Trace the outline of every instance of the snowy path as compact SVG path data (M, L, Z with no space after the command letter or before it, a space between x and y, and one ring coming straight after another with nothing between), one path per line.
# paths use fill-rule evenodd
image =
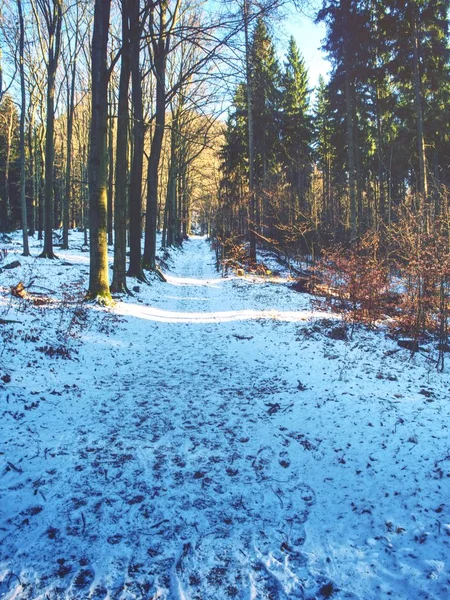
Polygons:
M80 336L74 340L72 360L55 359L31 349L44 343L28 339L25 347L9 342L12 382L3 386L1 453L4 468L0 480L0 598L160 599L183 600L334 598L384 599L449 598L450 516L449 379L392 351L396 344L375 333L360 331L348 342L329 338L334 322L310 311L310 298L289 291L282 280L218 277L205 239L193 238L177 254L166 284L154 283L108 312L92 309ZM27 311L20 317L28 320L30 331L57 318Z

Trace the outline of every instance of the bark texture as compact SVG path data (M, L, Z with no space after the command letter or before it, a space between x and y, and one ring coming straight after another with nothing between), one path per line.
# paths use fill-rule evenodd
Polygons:
M107 96L109 76L109 71L107 67L107 48L110 12L110 0L95 0L95 6L93 35L92 44L92 108L90 138L90 149L88 167L89 189L90 256L90 273L88 298L107 302L111 300L109 285L107 246Z

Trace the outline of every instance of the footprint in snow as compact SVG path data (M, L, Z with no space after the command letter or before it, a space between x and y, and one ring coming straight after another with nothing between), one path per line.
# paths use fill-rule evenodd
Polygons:
M278 560L272 556L268 557L261 557L252 564L252 568L249 575L250 583L251 597L262 598L267 598L273 600L295 600L304 598L303 588L298 579L286 566L283 562Z
M258 452L255 458L252 463L252 467L254 470L256 475L257 481L262 482L260 481L266 480L271 477L272 473L272 466L275 461L275 453L273 449L268 446L263 446Z

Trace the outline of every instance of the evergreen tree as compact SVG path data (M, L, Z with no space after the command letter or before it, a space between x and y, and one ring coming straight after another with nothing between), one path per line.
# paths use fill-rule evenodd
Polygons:
M291 37L282 82L281 115L282 161L287 170L287 178L296 205L292 208L302 210L306 209L306 194L311 168L312 123L309 114L309 100L308 77L307 69L293 37Z
M399 94L399 114L403 120L408 154L413 157L414 169L409 173L408 180L410 187L418 193L417 210L421 210L426 221L430 218L428 202L430 170L431 148L440 146L436 125L436 120L443 111L446 100L446 89L448 78L449 57L448 32L448 13L450 6L449 0L411 0L406 2L398 0L385 0L385 13L379 21L387 40L390 57L387 67ZM440 133L448 132L448 127L444 126ZM440 161L435 153L434 160ZM434 138L434 144L429 143Z
M322 228L327 232L334 232L336 229L336 211L334 211L331 179L332 175L332 166L334 158L334 149L332 143L332 137L333 125L329 93L329 89L321 75L316 95L316 103L314 113L315 137L315 152L317 164L321 172L322 185L321 202Z
M327 51L333 66L333 79L336 86L342 93L345 110L345 121L347 160L346 168L348 179L349 213L349 226L351 239L355 241L360 225L360 211L362 195L361 161L358 153L360 136L358 130L358 94L360 83L364 78L364 73L370 63L371 35L367 10L356 0L331 0L318 14L317 20L326 22L328 26L326 42L324 47Z
M225 140L221 153L221 162L222 178L220 187L221 203L221 210L217 226L224 235L232 231L243 232L244 226L245 211L244 200L247 195L248 181L248 147L246 99L247 95L245 84L240 84L236 90L233 101L232 109L227 120L227 126L224 134Z
M276 170L276 166L279 148L279 123L280 93L279 89L281 77L279 65L276 56L274 46L263 19L259 18L254 32L251 49L251 82L253 93L253 104L255 159L255 182L257 188L264 188L268 183L269 176Z
M368 3L357 0L329 0L319 13L318 20L326 21L328 28L325 46L334 67L329 86L330 109L339 128L347 133L344 141L336 128L334 172L334 194L339 196L345 222L349 224L352 238L366 229L390 221L396 205L413 192L416 200L414 207L424 213L424 222L429 223L434 210L441 210L439 187L446 178L444 165L448 152L448 121L445 117L448 100L448 67L447 14L450 3L446 0L419 1L383 0ZM347 184L338 181L340 168L347 172ZM429 192L432 180L434 203ZM346 147L346 157L340 150Z

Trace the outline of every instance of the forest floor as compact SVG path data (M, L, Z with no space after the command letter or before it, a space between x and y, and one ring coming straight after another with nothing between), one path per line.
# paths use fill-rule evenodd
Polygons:
M88 276L88 253L82 251L79 234L71 234L72 251L59 251L57 261L20 257L20 245L4 244L3 266L19 259L21 266L0 271L0 599L112 599L223 600L228 598L267 600L306 599L442 599L450 597L450 381L447 371L439 374L425 353L411 356L387 336L383 324L374 332L360 327L345 339L338 316L315 310L312 297L289 289L287 275L222 277L214 269L214 257L205 238L190 238L166 265L167 284L156 280L149 286L129 281L135 293L107 309L82 302ZM24 298L14 297L9 289L22 281L27 288Z

